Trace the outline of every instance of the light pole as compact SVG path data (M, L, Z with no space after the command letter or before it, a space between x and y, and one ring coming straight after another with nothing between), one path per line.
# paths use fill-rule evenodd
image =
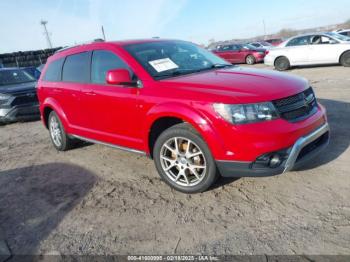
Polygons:
M40 23L44 28L44 33L46 37L47 43L50 49L51 47L52 49L52 44L50 38L49 33L47 29L46 25L48 22L49 21L41 20Z

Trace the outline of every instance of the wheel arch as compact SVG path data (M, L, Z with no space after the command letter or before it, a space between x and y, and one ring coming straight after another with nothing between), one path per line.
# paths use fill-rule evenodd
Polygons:
M277 56L276 56L273 62L274 67L275 66L277 59L281 58L285 58L288 59L288 60L291 66L291 60L285 55L279 55Z
M245 56L245 61L246 63L247 58L250 56L254 57L254 58L256 62L256 57L253 55L255 54L249 53Z
M181 123L187 123L192 126L193 129L200 134L204 141L206 142L214 157L217 155L218 147L222 149L224 145L222 141L215 131L209 119L205 116L196 110L188 106L173 103L169 104L165 104L154 107L147 115L146 118L144 130L146 130L144 139L146 151L149 156L152 157L153 151L153 147L158 136L166 129L174 125Z
M69 123L66 115L64 111L57 101L51 98L49 98L45 100L41 107L42 115L42 119L44 124L47 129L48 127L48 119L49 115L53 110L57 114L60 119L62 123L62 124L66 130L69 126L68 123Z
M341 60L344 54L345 56L346 53L350 53L350 49L347 49L349 50L345 50L344 53L343 51L339 57L339 63L341 63Z

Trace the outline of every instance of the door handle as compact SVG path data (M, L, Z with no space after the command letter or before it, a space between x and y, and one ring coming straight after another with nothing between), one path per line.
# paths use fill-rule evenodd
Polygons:
M97 94L93 91L87 91L85 92L84 93L84 94L92 96L95 96Z
M53 91L57 93L61 93L63 91L59 88L53 88Z

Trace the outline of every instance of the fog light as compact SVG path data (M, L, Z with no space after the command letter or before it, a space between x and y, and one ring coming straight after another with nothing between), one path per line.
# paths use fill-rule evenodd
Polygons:
M279 166L281 163L281 159L279 155L276 154L274 155L270 158L269 166L272 168L275 168Z

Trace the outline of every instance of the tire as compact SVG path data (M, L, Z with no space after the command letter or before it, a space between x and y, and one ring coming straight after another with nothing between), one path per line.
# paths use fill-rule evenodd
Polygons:
M48 125L50 136L52 143L56 149L56 150L61 151L65 151L70 149L73 145L73 140L69 138L65 131L60 119L59 118L57 114L53 111L52 111L49 116L48 121Z
M153 151L153 155L156 168L160 176L168 185L177 190L184 193L198 193L206 190L216 181L218 174L216 164L206 143L196 131L189 124L183 123L182 124L178 124L167 129L157 138ZM174 146L176 141L177 147Z
M246 64L250 65L254 65L256 62L256 60L254 56L252 55L248 55L246 58Z
M276 59L274 65L276 70L280 71L284 71L289 69L290 67L290 63L288 59L289 58L284 57L280 57Z
M344 53L341 57L340 61L341 65L343 65L345 67L350 67L350 51L348 51Z

